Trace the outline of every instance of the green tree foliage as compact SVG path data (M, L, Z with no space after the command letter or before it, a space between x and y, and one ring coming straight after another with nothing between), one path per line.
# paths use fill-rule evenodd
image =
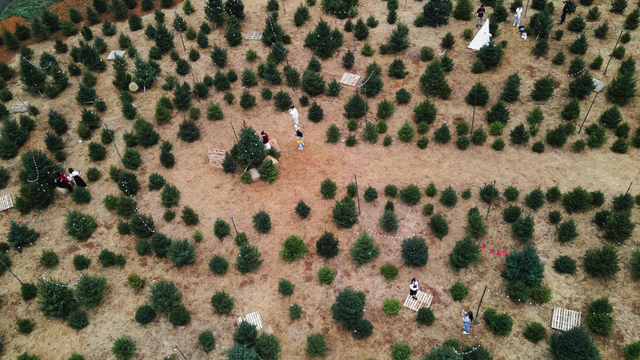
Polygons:
M451 89L444 77L444 69L442 63L439 61L434 61L427 66L424 74L420 78L420 83L422 91L426 96L436 96L446 100L448 99L451 93ZM438 2L441 0L437 0L434 2Z
M332 315L333 319L342 324L342 325L345 330L353 330L361 319L364 313L365 295L363 292L359 292L349 289L345 289L337 295L335 303L331 307Z
M541 284L543 277L544 266L536 252L535 246L529 245L525 245L520 252L515 251L507 257L504 277L509 281L516 281L520 280L530 287L538 286Z
M336 49L342 45L343 41L342 33L337 29L331 30L327 22L323 20L320 20L317 25L314 31L310 32L305 39L305 46L313 50L315 56L317 56L322 59L327 59L333 56Z
M423 8L423 15L425 19L425 25L432 27L436 27L448 24L448 18L450 14L452 9L452 3L448 0L437 0L432 2L431 1L426 3Z
M412 237L404 240L401 247L402 249L402 257L406 266L419 267L426 265L428 260L428 247L424 239L419 237Z

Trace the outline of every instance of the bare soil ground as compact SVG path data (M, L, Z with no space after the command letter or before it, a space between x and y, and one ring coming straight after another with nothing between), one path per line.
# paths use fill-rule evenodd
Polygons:
M80 142L75 132L82 110L74 99L80 78L71 78L71 87L53 101L23 93L17 77L8 84L12 92L40 108L37 126L24 148L43 148L49 110L60 111L70 122L70 131L64 135L68 160L62 165L84 171L93 165L101 170L103 179L88 185L94 199L87 205L75 205L68 195L58 195L55 204L45 211L21 215L15 209L0 213L0 238L5 238L11 221L39 218L43 222L34 226L42 238L22 253L10 251L14 272L24 281L35 282L43 276L70 283L78 279L71 260L78 253L93 259L87 274L99 274L108 278L108 293L99 307L89 312L90 326L78 333L63 322L43 317L35 300L23 302L18 282L6 273L1 288L3 321L0 325L7 360L27 351L45 359L67 359L72 352L84 354L89 359L110 359L113 340L126 334L137 343L135 359L158 359L171 354L176 343L189 359L221 359L233 343L236 317L259 310L264 323L281 340L283 360L303 358L307 335L322 332L328 343L328 359L389 359L393 343L408 342L417 360L449 337L468 345L481 343L498 359L549 359L548 342L532 344L521 336L527 322L538 321L550 327L553 306L585 311L590 301L607 295L613 305L615 320L610 338L595 337L604 359L621 358L623 345L637 340L638 284L631 280L629 266L632 248L639 246L636 235L620 251L622 271L610 280L589 279L580 266L576 276L557 275L550 266L559 255L570 255L580 262L586 250L606 243L592 221L595 211L568 216L558 204L547 204L533 214L536 224L534 242L545 264L545 284L552 289L553 301L545 305L515 304L504 296L504 258L483 252L483 262L457 274L450 270L447 257L455 242L463 237L467 211L475 206L487 211L477 194L480 186L495 179L500 190L512 184L522 190L517 204L524 208L523 195L536 188L558 185L563 192L580 185L590 190L602 190L607 198L604 209L638 177L639 152L635 149L622 156L608 150L615 137L609 132L609 145L575 155L567 147L534 154L529 147L507 145L501 153L491 149L492 136L484 146L472 146L466 151L456 150L455 140L443 146L431 141L426 151L400 142L395 133L422 100L418 79L426 65L419 61L419 48L429 45L441 53L440 40L450 30L458 43L447 53L455 62L454 70L446 76L453 90L450 100L434 100L439 112L433 130L445 122L451 127L462 119L470 123L472 109L463 100L472 84L479 79L490 89L490 105L496 102L506 77L517 70L522 78L521 100L508 106L512 116L503 136L508 144L508 134L535 105L528 95L536 79L551 72L558 85L553 99L541 104L546 118L535 141L542 140L545 132L561 123L560 112L567 100L569 78L557 75L552 69L564 74L569 66L552 66L551 59L558 49L566 49L576 36L566 30L563 41L550 41L549 56L537 59L530 55L533 40L522 41L510 20L500 25L499 41L508 40L506 55L498 68L478 76L469 72L476 55L467 47L461 31L476 24L450 19L449 26L416 29L411 23L425 3L410 1L397 14L410 28L411 47L398 57L404 60L410 74L403 81L389 78L386 70L395 57L390 55L365 58L358 54L365 42L357 42L355 74L363 76L365 67L374 60L384 68L382 93L368 100L372 110L403 86L414 95L409 105L398 105L388 125L395 142L390 147L360 142L353 148L325 143L325 132L330 123L338 124L345 138L348 133L342 107L355 90L345 85L338 98L321 96L315 99L324 109L325 119L316 124L307 121L307 108L299 107L301 126L305 136L305 151L297 151L291 118L258 96L264 84L250 90L258 99L258 106L243 112L237 102L243 90L239 81L231 86L237 101L228 106L212 88L209 100L191 103L201 109L201 140L190 144L177 139L178 124L188 115L174 110L172 122L156 128L163 140L173 141L177 165L169 171L159 165L159 148L140 149L144 163L136 173L143 189L136 197L141 213L152 215L159 231L175 239L189 238L197 228L204 233L204 241L196 245L197 263L177 270L165 259L137 256L134 237L117 234L118 217L101 206L104 196L117 193L117 187L108 177L109 165L121 165L111 144L105 162L90 163L86 141ZM277 182L243 185L238 177L208 166L208 148L229 150L235 143L230 121L238 132L243 122L276 138L283 149ZM126 286L126 276L136 272L152 283L161 279L175 282L192 317L188 326L175 328L163 317L144 327L134 322L135 309L148 302L149 288L137 293ZM377 221L384 209L383 187L388 184L403 186L414 183L423 188L432 181L440 190L450 185L459 192L470 187L474 195L451 210L437 203L437 198L424 198L416 207L394 201L401 228L395 234L382 234ZM362 212L357 225L347 230L338 229L331 221L332 200L321 200L318 184L327 177L338 183L340 198L356 172L360 189L373 185L381 196L370 204L361 200ZM374 324L374 334L366 340L356 340L331 319L330 307L339 291L348 286L367 294L365 318ZM234 266L238 250L230 236L220 243L211 230L216 218L228 219L233 214L237 226L262 253L264 263L256 272L241 276ZM466 337L461 335L460 309L475 309L485 285L489 287L483 307L509 313L514 319L513 333L504 338L495 337L481 324ZM418 328L414 312L404 309L396 316L385 315L381 309L385 298L405 299L411 277L419 279L422 289L434 294L435 325ZM159 193L147 191L148 176L156 171L181 190L180 208L188 205L200 214L201 224L189 229L178 219L164 223ZM280 22L293 39L288 62L302 73L312 55L302 44L319 19L337 21L315 7L310 9L312 19L301 28L294 27L292 17L298 3L286 3L286 15L280 9ZM116 146L123 152L122 134L131 131L132 122L122 118L111 66L98 77L97 94L108 103L101 120L116 132ZM522 248L501 216L506 201L500 201L490 210L488 235L481 240L488 248L507 250ZM259 42L244 40L241 46L229 49L229 68L240 74L244 68L256 69L258 63L266 61L269 49ZM604 14L599 23L588 23L588 34L607 18L612 29L607 41L589 37L590 45L585 61L610 52L625 17L608 13L608 2L596 0ZM404 267L400 254L401 237L415 235L425 237L430 248L428 265L419 269ZM65 213L74 209L93 215L100 226L87 242L78 242L64 233ZM382 254L373 262L357 269L350 260L347 250L363 230L374 234ZM393 26L386 24L386 2L368 1L361 4L360 17L376 16L381 25L371 30L368 42L376 49L386 42ZM558 244L547 214L555 209L576 221L580 236L569 244ZM420 208L429 201L449 221L450 233L441 242L431 234ZM293 234L303 237L311 251L303 259L288 264L277 255L285 238ZM242 33L264 29L266 1L246 1ZM315 242L325 229L336 234L342 249L338 258L326 260L315 255ZM152 122L156 100L165 94L158 81L146 94L133 94L139 114ZM353 43L347 32L338 56L322 62L322 74L328 82L343 75L340 58ZM230 316L213 314L210 297L220 289L235 297L235 308ZM126 255L126 267L103 269L97 259L102 248ZM262 209L270 213L274 229L267 235L258 234L252 227L251 215ZM228 275L212 276L207 264L214 255L222 255L232 263ZM193 66L196 80L216 72L208 57L209 48ZM206 355L197 344L198 333L211 329L216 337L216 349ZM43 250L53 250L62 258L59 266L51 271L41 267L38 260ZM3 163L13 174L9 187L0 194L18 195L17 174L21 166L18 158ZM458 280L469 287L469 297L460 303L453 302L447 289ZM204 115L209 101L221 104L226 120L208 123ZM326 265L338 272L331 286L317 284L316 271ZM621 110L633 133L637 125L638 99ZM130 35L139 53L146 56L152 44L141 31ZM19 335L14 321L25 316L37 324L32 335ZM278 278L290 279L296 286L293 296L283 299L277 291ZM400 269L398 280L386 282L378 269L389 262ZM599 95L586 122L592 123L610 104ZM202 1L193 2L198 12L185 18L196 30L204 18ZM309 218L301 220L293 211L300 198L312 208ZM620 60L612 60L607 76L596 70L592 75L608 83L616 73ZM301 320L290 321L287 308L294 302L305 308ZM209 35L210 44L227 47L221 28ZM37 54L54 51L52 42L31 45ZM640 53L635 31L626 53L636 56ZM163 76L176 71L167 55L162 60ZM244 60L247 49L257 50L260 60L252 64ZM477 109L475 122L488 132L482 107ZM298 89L283 88L295 100L304 94ZM116 36L105 39L111 50L118 48ZM71 57L60 54L61 67L65 69ZM118 30L129 34L128 24L118 23ZM80 35L67 39L69 45L77 45ZM570 136L568 143L585 137L584 133ZM580 103L583 116L591 100ZM153 15L145 15L143 25L153 22ZM172 11L166 10L168 24L173 21ZM183 54L179 38L175 37L176 48ZM187 49L197 47L194 41L186 41ZM179 80L192 83L191 73ZM17 56L9 64L18 69ZM100 36L99 24L91 29ZM99 142L99 130L92 139Z

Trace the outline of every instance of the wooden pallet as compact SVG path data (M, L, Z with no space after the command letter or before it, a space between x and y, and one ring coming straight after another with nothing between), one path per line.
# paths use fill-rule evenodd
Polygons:
M245 321L255 326L257 330L259 330L263 327L261 318L259 312L255 312L251 313L243 317L238 317L237 321L239 325L242 321Z
M209 164L212 166L216 168L223 168L222 164L226 155L224 151L216 149L208 149Z
M354 86L355 87L357 83L360 79L361 77L357 75L348 73L344 73L341 78L339 82L350 86Z
M263 33L262 31L250 31L248 32L247 33L245 39L248 40L261 40Z
M11 196L8 193L7 195L0 197L0 211L3 211L8 210L8 209L13 207L13 204Z
M116 56L123 58L126 53L126 51L118 50L114 50L112 51L111 51L107 58L107 60L114 60Z
M425 307L429 308L433 299L433 296L419 290L416 296L418 300L413 299L411 295L408 294L403 306L408 308L417 312L420 308Z
M575 327L579 327L581 323L581 312L577 311L569 310L557 307L554 307L552 322L551 327L554 329L565 331L569 330Z
M278 144L276 139L270 139L270 141L269 142L272 148L279 152L281 152L281 149Z
M28 111L29 101L15 101L11 106L10 113L12 114L19 113L23 113Z
M601 81L594 78L592 78L595 88L595 92L601 92L607 85L607 84Z

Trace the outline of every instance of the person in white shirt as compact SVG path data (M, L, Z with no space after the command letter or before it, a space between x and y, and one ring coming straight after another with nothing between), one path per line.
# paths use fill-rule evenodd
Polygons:
M299 125L298 114L298 112L292 104L289 111L288 111L291 115L293 119L294 123L296 126Z
M520 22L521 16L523 9L522 7L518 7L515 12L514 17L514 21L513 26L520 26Z
M410 286L410 294L409 294L414 300L418 300L417 299L416 295L419 289L419 285L418 281L414 278L412 278Z

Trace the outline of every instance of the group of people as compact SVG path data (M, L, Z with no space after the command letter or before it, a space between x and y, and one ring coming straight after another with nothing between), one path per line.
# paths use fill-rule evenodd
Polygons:
M54 180L55 186L66 189L71 193L73 192L73 188L72 183L79 187L87 188L87 184L80 176L80 172L76 171L72 168L68 168L69 173L68 175L63 172L62 171L58 172L57 176Z
M300 129L299 125L298 112L292 104L288 112L290 113L293 119L294 123L295 134L299 150L303 150L304 145L304 141L303 134ZM267 151L271 149L270 139L268 135L265 131L261 131L261 136L264 147Z
M462 310L463 332L464 335L468 335L470 330L470 325L474 318L472 311L468 311ZM411 289L409 294L414 300L418 300L417 295L419 289L419 285L418 281L414 278L412 278L409 288Z
M559 25L563 24L566 18L566 15L571 11L572 5L571 0L563 1L564 6L563 6L561 18ZM476 28L481 27L483 23L483 18L486 11L482 3L480 7L476 12L477 17ZM514 14L514 21L512 26L520 26L520 20L523 9L520 5L516 10Z

